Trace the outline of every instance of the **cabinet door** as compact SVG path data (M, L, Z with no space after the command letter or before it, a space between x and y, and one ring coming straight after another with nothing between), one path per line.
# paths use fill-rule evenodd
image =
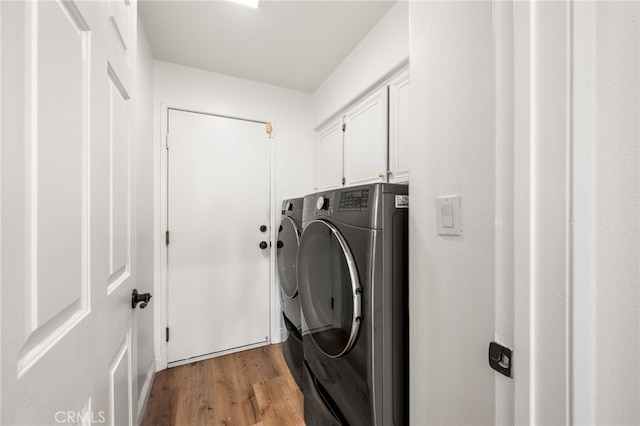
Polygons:
M409 151L410 147L409 120L409 73L407 70L389 83L389 181L392 182L408 182L409 178Z
M354 185L375 182L386 182L388 140L387 133L387 86L378 90L348 111L345 117L346 130L344 136L344 162L346 185Z
M343 142L342 117L330 123L317 133L317 189L322 190L342 187L343 169Z

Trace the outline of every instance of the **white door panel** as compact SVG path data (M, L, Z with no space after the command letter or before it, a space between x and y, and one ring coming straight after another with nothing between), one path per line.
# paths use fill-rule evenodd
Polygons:
M128 118L129 114L129 95L114 70L109 67L108 72L109 91L108 95L109 103L108 115L109 127L109 172L109 240L110 248L109 271L109 293L130 275L130 244L130 220L131 216L129 191L130 185L130 174L129 170L130 150Z
M343 166L343 142L342 117L332 122L317 133L317 188L320 190L342 187L342 179L344 175Z
M106 172L107 184L105 188L108 202L106 212L109 237L100 243L108 245L107 263L106 296L102 306L106 314L100 317L104 322L104 354L108 367L106 418L111 425L132 425L134 421L134 406L133 377L137 377L137 368L132 363L133 311L131 307L131 296L134 285L132 254L132 214L131 141L133 118L131 98L134 91L131 58L135 49L135 6L124 0L110 0L107 6L106 33L107 63L103 78L107 93L103 101L106 108L107 131L106 152ZM114 13L119 17L118 25L108 25Z
M270 144L264 124L182 111L169 110L169 166L168 225L170 236L168 269L170 339L167 349L169 363L267 341L269 337L270 312L269 273L269 249L259 249L260 240L269 243L269 232L262 233L259 228L270 223Z
M409 125L410 107L410 85L409 72L405 71L389 83L389 169L390 173L389 178L389 182L407 182L409 178L410 146L410 129Z
M387 182L387 156L388 146L387 89L386 85L358 104L345 115L346 130L344 136L344 170L347 186L375 182Z
M0 6L2 49L2 203L1 327L2 424L26 424L87 423L87 417L115 424L132 424L132 314L130 298L132 288L130 174L129 154L131 115L123 90L131 93L131 86L121 84L115 90L107 63L125 63L126 51L109 48L114 29L109 27L107 2L1 2ZM130 82L133 69L119 67L120 80ZM110 401L118 401L118 411L110 409ZM128 11L135 17L135 3ZM135 49L135 38L129 47Z
M109 17L113 24L117 34L122 42L122 45L126 50L129 45L130 10L130 4L128 0L109 0Z
M87 181L88 144L85 129L89 126L82 110L87 106L88 86L85 76L90 64L85 57L88 33L82 23L68 15L65 8L55 4L30 5L24 9L28 34L25 41L38 53L25 62L25 81L30 98L25 100L25 117L26 126L24 153L27 176L24 182L25 243L28 253L25 257L25 319L27 323L20 342L26 344L19 359L19 369L23 371L46 350L45 340L53 341L68 329L73 317L85 314L87 309L87 261L81 250L87 241L87 218L88 204ZM68 106L53 116L47 112L56 107L62 97ZM64 62L58 61L51 51L57 44ZM58 80L56 85L45 84L54 79Z
M126 337L109 365L109 395L108 416L104 417L110 419L110 425L123 425L132 424L133 414L131 400L132 396L131 381L132 372L131 367L132 358L131 353L131 334L127 333Z

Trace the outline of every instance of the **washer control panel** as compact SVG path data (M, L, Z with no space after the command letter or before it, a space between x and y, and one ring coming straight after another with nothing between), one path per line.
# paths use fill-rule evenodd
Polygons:
M369 195L369 189L360 189L362 190L346 191L342 192L340 196L339 205L339 211L366 211L368 207Z

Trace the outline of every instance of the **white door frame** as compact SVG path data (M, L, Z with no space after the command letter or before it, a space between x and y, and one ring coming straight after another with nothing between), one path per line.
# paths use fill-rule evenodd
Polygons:
M158 294L154 320L156 333L155 339L156 371L164 370L168 367L167 346L165 335L168 319L168 249L165 243L165 233L167 229L167 151L166 146L167 136L168 110L174 109L222 117L265 123L271 122L274 130L269 137L273 140L270 146L270 228L269 233L270 241L275 241L276 218L275 187L275 121L251 117L242 113L214 110L208 107L199 105L188 105L172 102L160 102L159 138L156 138L156 144L154 162L155 175L158 180L155 184L155 195L156 217L154 225L156 237L154 243L157 269L154 290ZM277 328L277 323L275 289L275 251L270 249L269 262L269 280L270 308L269 345L273 341ZM237 349L218 353L220 355L237 351Z
M596 2L574 2L572 12L572 25L573 40L579 41L573 44L572 58L573 93L572 104L573 137L572 156L573 165L572 200L572 258L573 264L572 277L574 285L572 286L571 333L572 344L570 385L572 390L570 404L573 424L596 424L596 353L597 309L596 305L597 289L597 272L596 239L597 219L596 178L596 58Z
M582 282L594 280L589 270L593 240L579 238L578 234L589 229L593 223L592 194L576 192L577 183L589 183L592 178L590 164L593 159L593 136L589 134L593 110L592 63L589 53L593 47L589 21L593 16L593 7L587 4L577 7L573 2L519 2L515 0L506 5L513 13L506 19L512 19L513 53L513 214L514 386L513 424L589 424L594 420L589 412L577 412L592 403L592 378L587 368L593 353L588 351L593 343L588 338L594 311L592 303L593 287ZM584 340L575 340L580 332Z
M494 24L493 38L495 85L495 244L495 332L494 341L508 348L514 349L514 196L514 68L513 6L512 2L496 1L494 5ZM514 425L514 379L495 373L495 425Z
M494 2L494 37L496 84L496 340L514 349L513 370L514 382L509 383L496 374L496 424L535 424L539 423L590 424L594 422L594 341L595 289L593 267L594 194L589 189L593 187L595 90L594 81L594 3L570 3L512 2ZM504 308L510 298L513 302L513 311Z

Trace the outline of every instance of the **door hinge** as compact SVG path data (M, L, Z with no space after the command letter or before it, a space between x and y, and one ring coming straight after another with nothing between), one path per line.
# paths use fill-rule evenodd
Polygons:
M345 185L346 181L346 178L344 177L342 177L341 181L342 185Z
M165 243L168 247L169 243L169 239L170 237L168 229L165 234Z
M345 132L346 130L346 123L343 123L342 126L342 131Z
M167 151L169 148L169 135L167 134L165 139L166 147Z
M272 123L271 122L267 122L266 124L265 122L266 128L266 133L270 136L271 136L273 129Z
M495 342L491 342L489 348L488 357L491 368L508 377L512 377L511 371L513 351Z
M169 342L169 327L166 327L166 342Z

